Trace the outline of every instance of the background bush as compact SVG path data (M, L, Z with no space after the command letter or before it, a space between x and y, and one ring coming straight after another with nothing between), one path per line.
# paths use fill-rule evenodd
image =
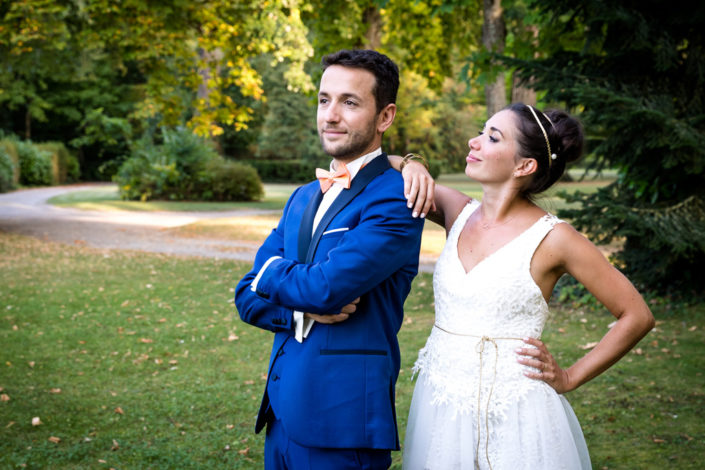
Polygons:
M219 156L211 144L183 127L174 129L161 129L161 135L146 135L134 145L131 154L120 167L113 179L118 184L120 194L123 199L144 201L152 199L173 200L217 200L222 201L251 200L262 198L263 192L261 181L257 173L252 167L228 161Z
M12 190L15 186L13 178L14 178L14 168L15 166L7 151L0 145L0 193Z
M80 179L80 170L77 158L72 154L68 150L64 144L60 142L44 142L35 144L37 148L50 153L50 158L52 166L52 184L60 184L76 182Z
M0 142L0 149L4 151L8 156L12 162L13 170L13 177L12 179L14 187L19 183L20 172L19 163L19 158L16 145L17 140L13 138L9 137L4 137Z
M288 183L303 183L312 181L315 177L315 170L317 167L328 168L329 160L317 162L306 160L247 160L246 163L255 168L262 180L267 182Z
M20 183L24 185L51 185L53 181L51 153L39 148L30 141L16 141L16 147L19 159L20 173Z
M263 185L254 167L218 157L208 162L203 180L205 184L203 195L203 199L221 201L251 201L261 199L264 195Z

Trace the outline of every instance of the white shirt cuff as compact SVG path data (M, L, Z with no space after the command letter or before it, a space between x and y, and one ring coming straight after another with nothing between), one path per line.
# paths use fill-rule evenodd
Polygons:
M260 279L264 272L267 268L273 261L277 259L281 259L281 257L279 256L274 256L270 258L269 258L264 264L251 284L251 290L252 292L256 292L257 286Z
M307 337L314 323L314 320L304 317L304 313L300 311L294 311L293 315L293 319L295 326L295 338L299 343L303 343L303 339Z

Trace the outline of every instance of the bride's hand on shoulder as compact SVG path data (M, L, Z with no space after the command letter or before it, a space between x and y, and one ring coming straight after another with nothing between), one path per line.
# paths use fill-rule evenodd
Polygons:
M544 343L540 340L533 338L525 338L524 343L535 347L522 347L515 349L518 356L517 361L522 364L537 369L534 371L526 371L525 375L530 378L543 381L552 387L557 393L561 394L572 390L574 388L570 384L570 380L567 371L560 367Z
M412 211L413 217L425 217L431 211L436 209L434 200L435 198L435 183L428 169L425 158L412 154L408 154L405 158L397 155L389 155L388 158L390 163L394 169L401 172L404 180L404 194L407 200L407 205Z
M435 188L435 183L429 172L422 163L415 161L409 161L404 167L402 171L402 175L404 179L404 193L407 200L408 207L412 209L412 215L415 217L424 217L431 211L436 209L434 204Z

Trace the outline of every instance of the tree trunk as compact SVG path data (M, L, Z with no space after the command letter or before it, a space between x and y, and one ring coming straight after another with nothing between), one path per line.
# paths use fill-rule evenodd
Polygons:
M536 104L536 93L533 89L520 84L518 72L513 73L512 94L512 102L519 102L530 105L535 106Z
M365 43L364 47L368 49L378 49L381 44L382 18L378 8L375 6L371 6L365 10L363 17L363 22L367 25L367 29L365 33Z
M504 51L505 43L506 30L502 15L501 0L484 0L484 4L483 8L484 16L482 31L482 41L485 49L492 52L501 53ZM494 82L485 85L485 93L488 118L507 105L506 97L505 73L498 73Z
M28 106L25 115L25 139L27 140L31 140L31 114Z
M513 73L512 86L512 102L522 102L522 103L534 106L536 105L536 92L530 87L533 81L533 78L528 81L528 83L520 83L518 70ZM534 57L536 60L539 56L538 52L539 48L538 40L539 32L538 27L534 25L524 25L524 30L529 33L532 37L531 43L535 50Z
M208 65L207 67L199 69L199 74L201 77L201 82L198 87L197 94L197 98L205 100L208 104L211 91L208 85L208 82L211 77L211 69ZM208 63L220 61L224 56L224 53L219 48L212 52L201 49L198 50L199 57ZM222 155L222 146L220 140L210 134L210 140L218 153ZM215 72L216 74L220 71L216 66Z

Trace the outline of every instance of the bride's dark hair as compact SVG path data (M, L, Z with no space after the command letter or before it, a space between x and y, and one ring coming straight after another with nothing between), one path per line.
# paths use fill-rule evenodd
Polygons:
M532 108L522 103L514 103L505 108L513 112L517 118L518 133L517 138L519 157L532 158L537 161L537 170L521 191L523 197L529 198L548 189L563 175L567 163L572 162L580 158L582 154L584 137L582 127L579 121L561 110L553 109L542 112L536 108Z

